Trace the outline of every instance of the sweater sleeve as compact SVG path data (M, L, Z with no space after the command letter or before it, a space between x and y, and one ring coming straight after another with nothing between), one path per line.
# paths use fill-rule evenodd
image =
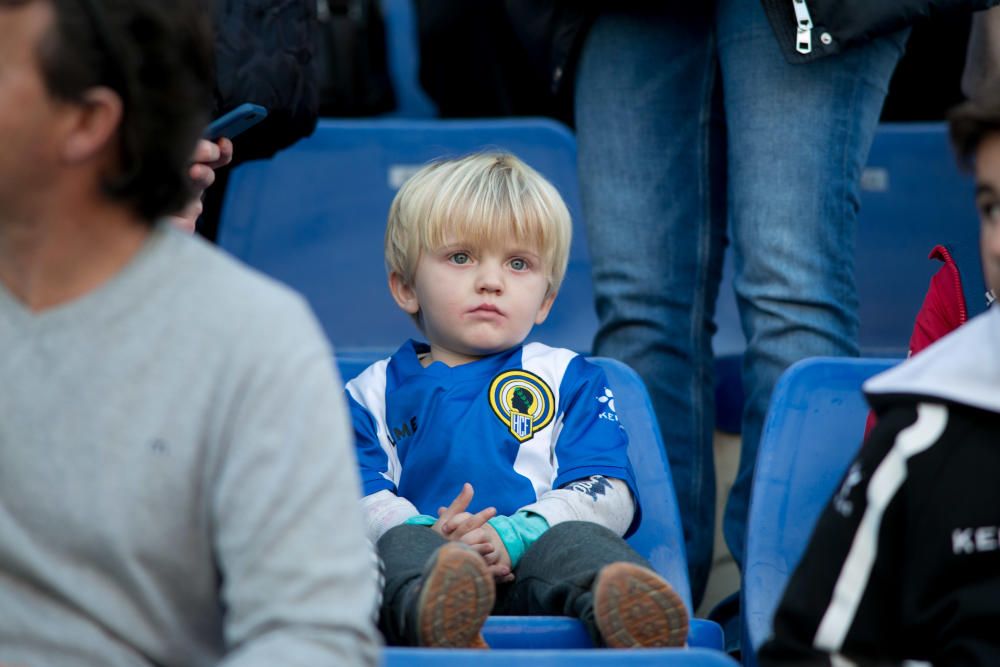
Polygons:
M487 522L494 528L508 553L512 567L516 567L525 552L550 526L542 515L524 511L519 511L511 516L496 516Z
M329 349L310 314L292 312L266 343L246 352L250 361L227 427L229 431L216 466L211 492L212 523L215 527L214 549L219 569L227 654L221 664L231 667L334 664L376 665L377 642L372 619L376 603L376 559L366 539L359 503L360 491L348 413Z

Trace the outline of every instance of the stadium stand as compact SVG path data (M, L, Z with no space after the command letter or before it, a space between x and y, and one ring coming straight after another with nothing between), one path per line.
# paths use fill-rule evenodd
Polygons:
M868 378L898 362L893 359L812 358L795 364L781 377L775 389L760 444L751 496L742 590L743 628L743 663L745 667L756 667L755 651L769 635L773 615L788 578L801 557L815 523L861 444L868 408L861 391L861 385Z
M575 241L564 287L548 321L534 330L532 338L586 352L596 329L585 237L581 223L573 135L560 124L545 119L452 121L385 119L365 121L322 121L316 134L266 162L244 164L234 172L223 214L219 244L248 263L292 285L308 297L343 361L388 355L405 338L417 333L409 319L396 308L386 289L381 247L385 215L397 187L414 168L437 156L460 154L483 148L501 148L515 152L551 180L565 197L575 219ZM944 124L886 125L879 127L863 179L856 261L860 303L860 342L862 355L904 357L914 317L937 264L925 258L935 243L948 243L963 270L970 309L983 303L970 179L958 170L950 153ZM732 290L732 269L727 264L717 310L717 426L727 432L738 432L743 401L738 371L744 342ZM760 612L748 609L750 625L761 624ZM746 576L757 576L749 560ZM762 638L751 634L754 646Z

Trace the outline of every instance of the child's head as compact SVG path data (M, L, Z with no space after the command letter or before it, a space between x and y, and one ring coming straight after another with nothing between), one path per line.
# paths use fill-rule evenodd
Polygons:
M571 223L568 210L555 188L534 170L510 154L480 153L461 158L437 161L421 169L404 184L392 202L385 239L385 254L391 289L398 304L415 318L432 347L450 344L466 357L473 358L505 349L522 342L534 324L544 320L565 274L571 237Z
M992 101L967 102L953 110L949 116L952 142L961 163L974 171L976 182L976 203L980 219L980 251L985 281L994 294L1000 296L1000 99Z

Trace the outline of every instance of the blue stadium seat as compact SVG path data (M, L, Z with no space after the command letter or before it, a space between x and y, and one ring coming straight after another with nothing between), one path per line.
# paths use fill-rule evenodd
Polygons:
M914 319L922 303L928 283L941 264L927 257L936 244L947 244L961 269L970 316L985 309L983 284L978 251L978 222L973 203L974 184L970 176L959 171L948 142L945 123L883 124L878 128L863 176L855 261L859 300L860 331L859 342L862 356L905 357ZM732 287L732 262L726 261L716 317L719 330L713 341L722 394L717 393L719 407L718 426L728 432L739 432L742 395L739 383L739 361L745 345Z
M970 316L985 310L984 287L979 256L979 223L974 204L974 179L959 169L951 149L945 123L924 124L888 124L880 127L862 180L863 190L856 260L860 307L860 343L863 356L905 356L914 320L923 300L930 279L941 265L926 258L935 244L948 244L962 272Z
M575 221L575 238L563 287L547 322L535 329L530 339L588 352L596 326L589 263L580 215L574 136L556 121L525 118L505 120L435 121L399 120L322 120L314 134L268 160L241 164L231 175L220 222L219 245L243 261L292 286L307 297L338 351L359 349L389 352L417 332L409 318L394 305L386 286L382 243L388 208L400 184L416 169L435 157L462 155L485 147L512 151L552 181L565 198Z
M471 665L487 667L598 667L736 667L737 663L720 652L704 649L679 650L675 649L591 650L518 650L490 651L413 648L386 648L383 653L382 667L467 667Z
M775 388L760 444L751 496L742 591L744 666L756 665L755 652L770 633L773 614L788 578L801 557L816 521L861 444L868 408L860 389L865 380L899 362L894 359L856 359L814 358L798 362L784 373Z
M625 365L612 359L592 357L592 361L604 368L615 394L616 409L630 436L629 456L637 477L637 483L643 507L643 518L638 529L629 539L630 545L647 558L656 571L669 581L691 610L691 599L683 535L672 482L660 434L645 387L636 373ZM540 646L569 648L590 646L589 639L577 620L544 617L492 619L486 629L487 640L499 647L531 648ZM692 623L690 645L722 648L721 630L711 621L697 620ZM338 366L345 381L355 376L375 360L375 356L352 353L338 357Z
M593 648L592 643L582 623L576 618L554 616L491 616L483 627L483 636L492 649L564 649ZM693 648L705 648L723 650L723 630L717 623L704 619L691 619L688 640L688 645Z

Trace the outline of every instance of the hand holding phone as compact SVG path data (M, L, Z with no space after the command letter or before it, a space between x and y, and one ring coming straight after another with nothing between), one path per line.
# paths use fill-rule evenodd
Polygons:
M222 137L231 139L257 124L267 116L267 110L262 106L250 103L244 103L211 122L204 133L204 138L214 141Z

